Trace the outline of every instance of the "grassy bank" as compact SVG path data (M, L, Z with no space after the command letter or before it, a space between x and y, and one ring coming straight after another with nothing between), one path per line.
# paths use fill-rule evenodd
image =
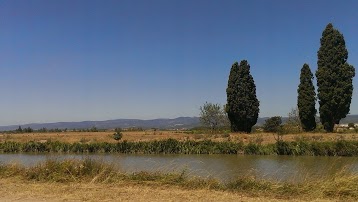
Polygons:
M136 184L157 187L164 187L171 186L179 189L200 190L212 190L243 194L246 196L252 196L287 199L301 199L305 200L320 199L358 200L358 175L347 174L342 171L332 177L316 180L307 179L303 182L299 184L294 184L270 181L264 181L249 177L235 179L227 183L221 183L213 179L209 179L189 178L185 172L165 174L156 172L154 173L142 172L130 174L121 173L111 165L106 164L93 160L88 159L84 160L67 160L62 162L50 160L32 167L27 168L16 165L0 165L0 175L1 179L16 179L31 183L83 183L87 184L89 183L110 184L114 186L117 184Z
M108 143L104 142L94 143L75 143L53 142L49 141L44 143L31 141L22 143L20 142L4 142L0 143L0 152L5 153L28 152L74 153L133 153L156 154L236 154L259 155L298 155L321 156L358 156L358 141L351 141L341 140L329 142L315 142L303 141L305 140L291 142L279 141L274 144L267 144L265 145L252 143L246 144L228 141L216 142L210 140L198 141L180 141L173 139L167 139L143 142L129 142L125 141L116 143Z

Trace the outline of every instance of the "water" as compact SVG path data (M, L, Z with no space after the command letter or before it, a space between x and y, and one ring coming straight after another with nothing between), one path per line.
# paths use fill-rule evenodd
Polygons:
M215 178L222 181L228 181L243 176L252 176L261 179L291 182L299 182L309 178L320 178L332 175L343 170L349 173L358 174L358 157L322 157L300 156L254 156L232 155L149 155L115 154L80 155L66 154L0 154L0 162L4 164L15 163L27 166L32 166L49 159L63 160L66 159L82 159L89 158L112 164L123 172L129 173L143 171L156 172L154 171L167 172L181 172L185 170L189 176L198 176L204 178Z

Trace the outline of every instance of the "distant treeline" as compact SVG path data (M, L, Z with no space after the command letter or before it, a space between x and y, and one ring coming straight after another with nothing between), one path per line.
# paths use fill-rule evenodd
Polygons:
M68 132L100 132L111 131L111 129L100 129L94 126L90 128L82 129L66 129L68 128L62 129L57 128L53 129L52 129L43 128L35 130L30 127L21 128L23 127L19 126L18 129L14 130L2 131L0 131L0 133L10 134L19 133L49 133ZM129 131L143 131L143 129L141 128L129 128L127 129L122 129L120 130ZM113 131L117 129L112 129Z
M144 142L129 142L125 141L116 143L108 143L104 142L100 143L74 143L52 142L50 141L45 143L35 142L28 142L24 143L14 142L6 142L0 143L0 152L5 153L30 152L57 153L116 153L139 154L234 154L257 155L297 155L320 156L358 156L358 141L349 141L341 140L334 142L316 142L298 141L290 142L278 141L274 144L263 145L254 143L251 143L246 145L241 142L214 142L209 140L199 141L180 141L172 139L165 140Z

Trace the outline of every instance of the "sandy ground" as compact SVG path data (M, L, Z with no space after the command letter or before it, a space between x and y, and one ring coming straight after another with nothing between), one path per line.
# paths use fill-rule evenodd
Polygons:
M208 139L215 141L229 141L227 140L238 142L242 141L246 144L251 142L256 143L267 144L276 142L275 138L278 138L274 134L266 133L240 134L241 133L219 134L188 134L182 131L140 131L136 132L123 132L123 137L121 141L125 140L130 141L149 141L173 138L181 141L188 140L194 140L198 141ZM62 132L58 133L35 133L13 134L0 134L0 142L9 141L26 142L31 141L44 142L48 141L75 142L89 143L94 142L116 142L113 138L113 132ZM310 141L322 141L351 140L358 140L358 133L301 133L299 134L288 134L283 136L283 140L288 141L296 141L299 139L304 139Z
M131 183L101 184L69 183L65 184L59 183L52 183L26 182L16 179L0 179L0 201L28 201L32 202L55 201L206 201L250 201L263 201L287 201L285 200L264 198L260 197L259 198L246 196L236 193L220 191L205 190L189 190L171 186L156 186L142 185ZM313 200L316 201L326 201L324 200ZM298 200L290 200L293 201L300 201Z

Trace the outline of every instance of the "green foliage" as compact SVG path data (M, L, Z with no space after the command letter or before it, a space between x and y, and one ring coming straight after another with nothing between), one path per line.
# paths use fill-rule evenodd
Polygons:
M16 128L16 132L21 133L24 131L22 129L20 125L17 130Z
M290 113L288 114L288 118L286 122L282 127L281 130L282 134L295 134L300 133L302 132L301 121L300 121L298 109L296 108L297 109L292 109Z
M135 153L158 154L235 154L243 152L243 143L225 142L214 142L209 140L199 141L187 141L181 142L174 139L168 139L166 140L143 142L129 142L125 141L116 143L74 143L52 142L50 141L45 143L33 142L22 143L12 142L6 142L0 143L0 152L6 153L27 152L34 152L77 153Z
M19 125L18 129L17 129L13 131L7 131L7 132L22 133L31 133L35 131L30 127L29 127L22 129L21 125L20 127Z
M351 128L355 128L355 124L353 123L348 123L348 127Z
M247 155L265 155L276 154L276 150L274 146L272 145L262 145L259 143L260 144L250 143L245 146L244 147L244 154Z
M33 129L29 127L25 128L23 130L24 133L32 133L33 131Z
M90 132L100 132L98 130L94 125L92 128L91 126Z
M259 102L256 96L256 87L253 78L250 73L250 66L246 60L242 60L239 65L236 61L232 66L228 81L228 86L226 90L227 94L227 100L226 111L231 124L231 131L236 132L243 132L250 133L252 128L257 122L258 115L259 111Z
M43 127L45 128L42 128L38 130L37 131L37 132L41 133L45 133L48 132L47 128Z
M113 134L113 139L118 141L122 139L122 135L123 136L121 132L117 132Z
M211 132L217 131L220 127L224 127L224 126L228 125L228 119L224 110L219 104L214 104L206 102L203 106L200 107L200 121L203 126L210 128Z
M338 30L333 28L333 24L329 23L323 32L320 41L321 45L318 52L318 68L316 72L317 83L318 89L319 109L321 122L327 132L333 132L334 124L338 124L341 119L346 117L350 110L350 107L353 90L352 80L355 75L355 68L347 63L348 56L348 52L346 48L344 37Z
M117 141L121 140L123 136L122 131L122 129L120 128L115 128L115 133L113 135L113 139L117 140Z
M320 133L325 132L323 125L321 123L317 123L316 129L312 132L316 133Z
M290 146L290 144L291 143L287 142L280 140L279 140L276 142L277 154L280 155L291 155L293 154L293 150Z
M282 124L282 120L280 116L274 116L276 117L272 117L266 120L265 121L264 125L263 126L264 131L267 132L275 132L273 133L279 132L281 124Z
M315 90L313 84L312 79L313 81L313 75L308 65L304 64L301 70L300 79L300 83L298 89L298 100L297 104L299 111L299 115L300 121L302 125L303 130L308 131L313 131L316 127L316 125L315 116L317 112L315 108L316 98Z
M49 129L48 132L53 133L63 132L65 131L58 128L54 128L56 129Z
M4 142L0 143L0 153L15 153L19 152L44 153L130 153L134 154L138 153L143 154L235 154L258 155L299 155L322 156L358 156L358 141L350 141L340 140L333 142L329 142L309 141L301 139L291 142L286 142L279 140L274 144L263 145L259 143L254 143L252 142L246 145L241 142L237 143L233 142L214 142L209 140L199 141L179 141L172 139L168 139L166 140L143 142L130 142L124 141L116 143L72 143L52 142L50 141L45 143L35 142L17 143L19 142Z

